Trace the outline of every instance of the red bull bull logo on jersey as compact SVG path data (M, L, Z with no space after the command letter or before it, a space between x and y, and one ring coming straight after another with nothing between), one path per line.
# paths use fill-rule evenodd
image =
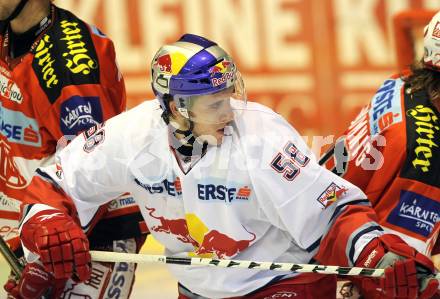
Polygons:
M256 239L256 235L248 231L251 236L251 238L247 240L236 240L232 238L227 235L216 230L210 230L204 237L202 242L196 252L197 255L201 255L212 254L219 258L226 258L231 257L241 252L250 246L250 243Z
M168 219L162 216L155 215L156 209L154 208L150 208L146 206L145 207L149 212L149 216L150 216L160 222L159 223L150 227L149 226L150 231L156 232L160 232L170 234L175 236L179 240L184 243L188 243L194 245L192 246L198 247L198 243L190 236L187 224L186 219Z
M249 238L245 239L237 240L225 233L215 229L209 229L201 219L194 214L185 214L185 218L168 219L160 215L156 209L145 206L145 208L152 219L154 224L149 223L149 228L150 232L159 233L163 233L174 236L178 240L186 244L191 244L194 248L194 252L189 252L189 256L195 256L211 258L226 258L231 257L241 252L250 246L256 239L256 234L250 231L243 226L244 231L249 234Z
M185 217L189 233L191 236L198 244L195 248L194 252L190 252L188 256L194 256L210 258L229 258L243 251L251 245L256 239L256 235L245 227L243 225L241 230L238 226L234 231L235 233L242 232L244 236L237 238L230 235L224 231L221 231L217 229L211 229L195 214L190 213L185 215ZM244 193L246 192L242 187Z

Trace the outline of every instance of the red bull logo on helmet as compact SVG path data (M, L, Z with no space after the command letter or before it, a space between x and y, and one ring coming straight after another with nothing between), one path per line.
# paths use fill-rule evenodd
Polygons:
M233 63L230 61L225 60L218 63L212 67L209 71L211 75L211 82L214 87L218 86L234 78L234 73L232 70Z
M154 66L158 68L160 71L164 72L171 73L171 56L168 54L164 54L166 55L159 56L156 60L154 64Z
M232 72L228 72L224 74L219 78L212 78L211 81L212 85L215 87L223 84L229 80L232 80L234 77L234 73Z
M188 60L188 59L183 53L177 52L171 52L161 55L159 55L154 59L153 66L154 67L160 72L168 74L175 75L179 73L182 68Z
M213 77L218 74L225 74L228 70L232 64L232 62L224 60L225 61L222 61L213 66L209 71L211 73L211 77Z

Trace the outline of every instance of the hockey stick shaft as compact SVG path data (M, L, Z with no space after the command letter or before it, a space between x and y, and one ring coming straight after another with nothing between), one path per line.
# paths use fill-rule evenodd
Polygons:
M121 253L100 251L91 251L91 256L93 261L110 262L147 263L152 262L157 262L167 264L187 265L198 266L212 266L226 268L239 268L265 270L284 271L290 272L307 273L333 274L342 275L370 277L379 277L383 275L384 269L377 269L354 267L326 266L320 265L307 264L260 262L253 261L231 260L203 258L171 257L160 255L138 254ZM440 275L438 273L435 278L440 279Z
M0 252L10 267L15 276L18 278L20 277L22 272L23 268L22 264L20 263L18 259L8 245L0 235Z
M7 244L1 236L0 237L0 254L3 256L10 267L13 273L16 277L18 279L20 279L24 267L23 265L15 255L14 253ZM44 299L50 298L51 291L51 287L46 292L41 298Z

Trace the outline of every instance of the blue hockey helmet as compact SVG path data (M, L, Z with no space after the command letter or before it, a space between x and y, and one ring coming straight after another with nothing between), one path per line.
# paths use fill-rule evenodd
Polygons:
M242 78L235 64L230 56L220 47L214 42L203 37L191 34L184 34L177 42L165 45L160 48L153 59L151 64L152 78L152 88L161 105L162 109L169 114L169 101L173 100L176 104L177 109L181 115L190 120L197 122L215 122L214 118L209 115L194 117L191 113L191 108L197 99L201 99L206 95L216 94L222 96L226 96L230 107L243 107L246 102L246 94Z

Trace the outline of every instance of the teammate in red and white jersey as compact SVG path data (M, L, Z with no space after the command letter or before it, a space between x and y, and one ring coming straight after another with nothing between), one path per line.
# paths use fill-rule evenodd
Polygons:
M336 143L329 152L322 157L321 161L326 167L362 189L366 194L377 214L379 223L387 232L398 235L414 248L428 256L440 253L437 241L440 225L440 152L440 112L440 13L437 13L425 28L424 43L425 52L421 64L414 65L411 71L404 75L394 76L384 82L372 99L351 124L345 133ZM373 288L365 287L362 291L365 298L383 298L382 294Z
M21 251L18 232L20 202L29 190L29 184L37 167L52 164L58 141L63 137L69 138L125 110L126 99L124 81L117 67L113 42L95 27L84 22L69 12L55 6L48 0L0 0L0 86L0 234L19 256ZM134 239L142 234L138 225L142 219L133 200L126 196L102 208L101 213L107 217L99 223L90 237L92 247L135 252L140 243ZM134 264L123 271L111 271L114 266L95 265L96 280L88 285L74 286L69 281L67 297L70 292L94 296L100 293L110 296L112 292L120 292L120 298L128 296L133 278ZM110 279L119 276L124 276L125 284L116 286L106 286L106 278ZM38 267L38 265L29 265L25 270L23 279L32 289L32 283L37 284L29 274L29 267ZM11 294L17 295L12 281L5 286ZM27 298L34 296L39 298L38 294L26 294ZM52 289L62 290L62 285Z
M247 101L244 83L231 57L214 42L200 36L185 34L177 42L161 47L152 61L152 87L157 97L111 119L104 124L88 130L57 154L56 164L38 169L23 210L23 220L20 234L28 260L40 260L44 267L57 278L77 277L80 281L90 277L88 243L80 227L90 222L98 206L126 191L131 193L139 206L148 227L155 238L165 246L167 255L182 257L196 256L229 259L322 264L352 266L368 263L369 267L387 268L385 277L377 282L390 295L405 294L405 298L428 297L438 288L438 281L432 277L434 270L430 259L419 253L395 235L384 234L364 193L358 188L319 165L296 131L282 117L263 105ZM336 296L335 277L232 268L197 267L170 265L170 269L179 282L179 298L271 298L295 295L299 298L331 298Z

